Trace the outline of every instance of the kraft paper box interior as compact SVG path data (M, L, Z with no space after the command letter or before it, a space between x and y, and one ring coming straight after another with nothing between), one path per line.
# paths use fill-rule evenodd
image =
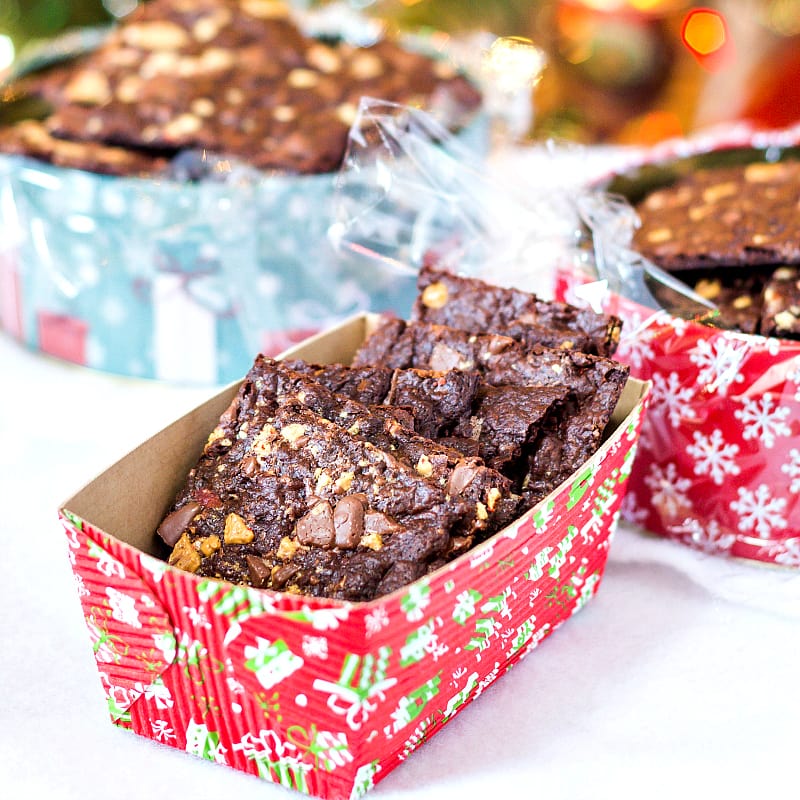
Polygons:
M138 447L66 502L61 512L80 597L112 722L148 738L322 798L358 798L589 600L598 588L632 464L649 385L630 379L599 451L575 474L529 512L486 541L425 578L371 602L355 603L254 589L179 571L160 559L154 531L238 385L232 385ZM316 362L348 361L375 321L364 314L307 341L286 354Z

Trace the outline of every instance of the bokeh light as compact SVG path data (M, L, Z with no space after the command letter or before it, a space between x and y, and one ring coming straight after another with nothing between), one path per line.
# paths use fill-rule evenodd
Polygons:
M501 91L515 92L527 87L533 87L540 78L545 62L545 54L531 40L521 37L502 37L495 40L491 47L484 55L483 72L492 79Z
M689 12L683 24L682 35L683 41L689 49L699 56L706 56L719 51L725 46L727 39L726 25L722 16L719 12L708 9L697 9Z
M15 48L10 36L0 34L0 72L11 65L15 57Z

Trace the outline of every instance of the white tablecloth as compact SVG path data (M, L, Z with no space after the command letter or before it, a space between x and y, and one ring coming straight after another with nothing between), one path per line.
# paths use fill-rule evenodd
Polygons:
M393 773L374 792L375 798L470 797L612 798L737 797L797 797L800 789L797 765L800 724L800 578L790 573L704 558L679 546L622 529L614 542L606 575L597 598ZM142 739L110 725L56 515L59 502L134 445L209 394L209 390L165 386L102 375L30 353L5 336L0 336L0 421L2 509L0 566L0 797L98 798L284 798L285 790Z
M586 798L800 797L800 575L705 557L676 544L641 535L622 526L614 543L606 575L597 598L382 782L372 796L388 799L489 797ZM56 514L60 502L133 446L209 395L211 390L139 382L88 371L28 352L0 333L0 716L0 797L99 798L289 798L286 790L152 743L110 726Z

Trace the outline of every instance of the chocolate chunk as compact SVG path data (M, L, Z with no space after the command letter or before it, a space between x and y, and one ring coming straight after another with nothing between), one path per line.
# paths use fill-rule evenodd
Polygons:
M245 555L250 583L257 588L263 588L269 584L272 571L271 567L265 562L263 558L249 554Z
M296 529L298 541L304 545L327 547L333 545L336 537L333 512L330 504L325 501L320 501L306 514L298 520Z
M338 547L353 548L359 543L365 530L365 512L366 498L362 495L352 495L343 498L337 503L334 513L333 519L335 530L335 542Z
M157 529L157 533L168 546L174 547L188 526L201 510L201 505L196 502L190 502L185 505L173 511L165 517Z
M447 485L447 490L449 494L456 495L461 494L464 490L475 478L478 472L475 466L470 464L465 463L457 466L453 471Z

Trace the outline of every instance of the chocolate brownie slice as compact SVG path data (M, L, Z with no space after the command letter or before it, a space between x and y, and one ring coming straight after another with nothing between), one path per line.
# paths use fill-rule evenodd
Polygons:
M261 404L295 402L301 403L323 417L347 429L349 433L386 451L447 492L459 509L460 521L458 525L459 547L471 545L475 537L482 538L508 523L518 508L518 497L512 491L511 481L492 469L487 468L481 460L464 458L462 454L414 433L412 429L397 421L396 408L389 406L366 406L331 391L311 377L291 369L287 364L259 356L241 388L236 401L236 418L240 421ZM219 435L225 437L233 433L222 428Z
M800 268L787 266L776 269L769 280L764 290L760 329L761 335L793 339L800 338Z
M367 339L354 357L354 366L363 365L365 359L374 358L387 366L401 368L478 370L486 382L494 386L511 385L567 388L570 394L560 409L557 431L537 444L543 455L547 443L548 456L531 459L532 474L527 480L528 496L537 499L570 474L596 451L627 379L629 368L609 359L570 350L558 350L534 345L529 347L508 337L489 334L473 334L444 326L418 322L407 323L390 319Z
M26 120L9 127L0 127L0 152L27 156L49 162L61 167L69 168L86 169L102 174L125 176L147 175L165 168L167 159L157 154L110 146L59 139L52 136L40 122Z
M414 417L414 430L421 435L435 439L448 433L470 415L480 379L479 373L454 370L438 371L411 369L393 369L377 366L347 367L339 364L329 365L311 365L295 361L287 361L291 368L310 374L330 389L365 404L387 404L408 409Z
M537 438L541 427L550 414L556 414L570 393L567 387L496 385L483 384L479 390L471 415L464 418L454 431L454 435L477 441L479 456L491 467L506 474L514 474L517 470L517 464L526 446L530 447Z
M649 259L664 268L672 271L724 266L748 267L766 264L800 264L800 220L796 212L800 194L800 162L787 161L776 163L755 163L744 166L699 171L649 195L636 208L642 223L634 237L634 246Z
M622 322L616 317L598 314L589 309L581 309L568 304L541 300L535 295L518 290L498 287L477 279L460 276L425 265L419 273L417 285L419 292L412 311L412 320L445 325L477 333L496 333L509 336L528 345L539 344L550 347L580 350L588 353L605 356L612 355L618 345Z
M431 562L446 556L451 546L451 532L458 519L457 506L448 500L447 493L392 456L300 405L275 406L263 401L242 418L234 409L220 425L236 438L214 434L158 532L173 548L169 562L198 574L274 589L353 600L368 600L423 575Z
M46 120L47 130L57 138L162 151L198 150L245 161L258 168L299 174L331 171L340 166L361 96L370 96L397 103L437 107L448 116L446 124L457 130L480 104L480 93L447 64L407 51L389 39L361 49L342 42L325 42L304 36L292 19L286 4L269 0L199 0L189 3L178 0L153 0L140 5L117 26L100 48L46 81L19 86L19 91L45 93L54 110Z

